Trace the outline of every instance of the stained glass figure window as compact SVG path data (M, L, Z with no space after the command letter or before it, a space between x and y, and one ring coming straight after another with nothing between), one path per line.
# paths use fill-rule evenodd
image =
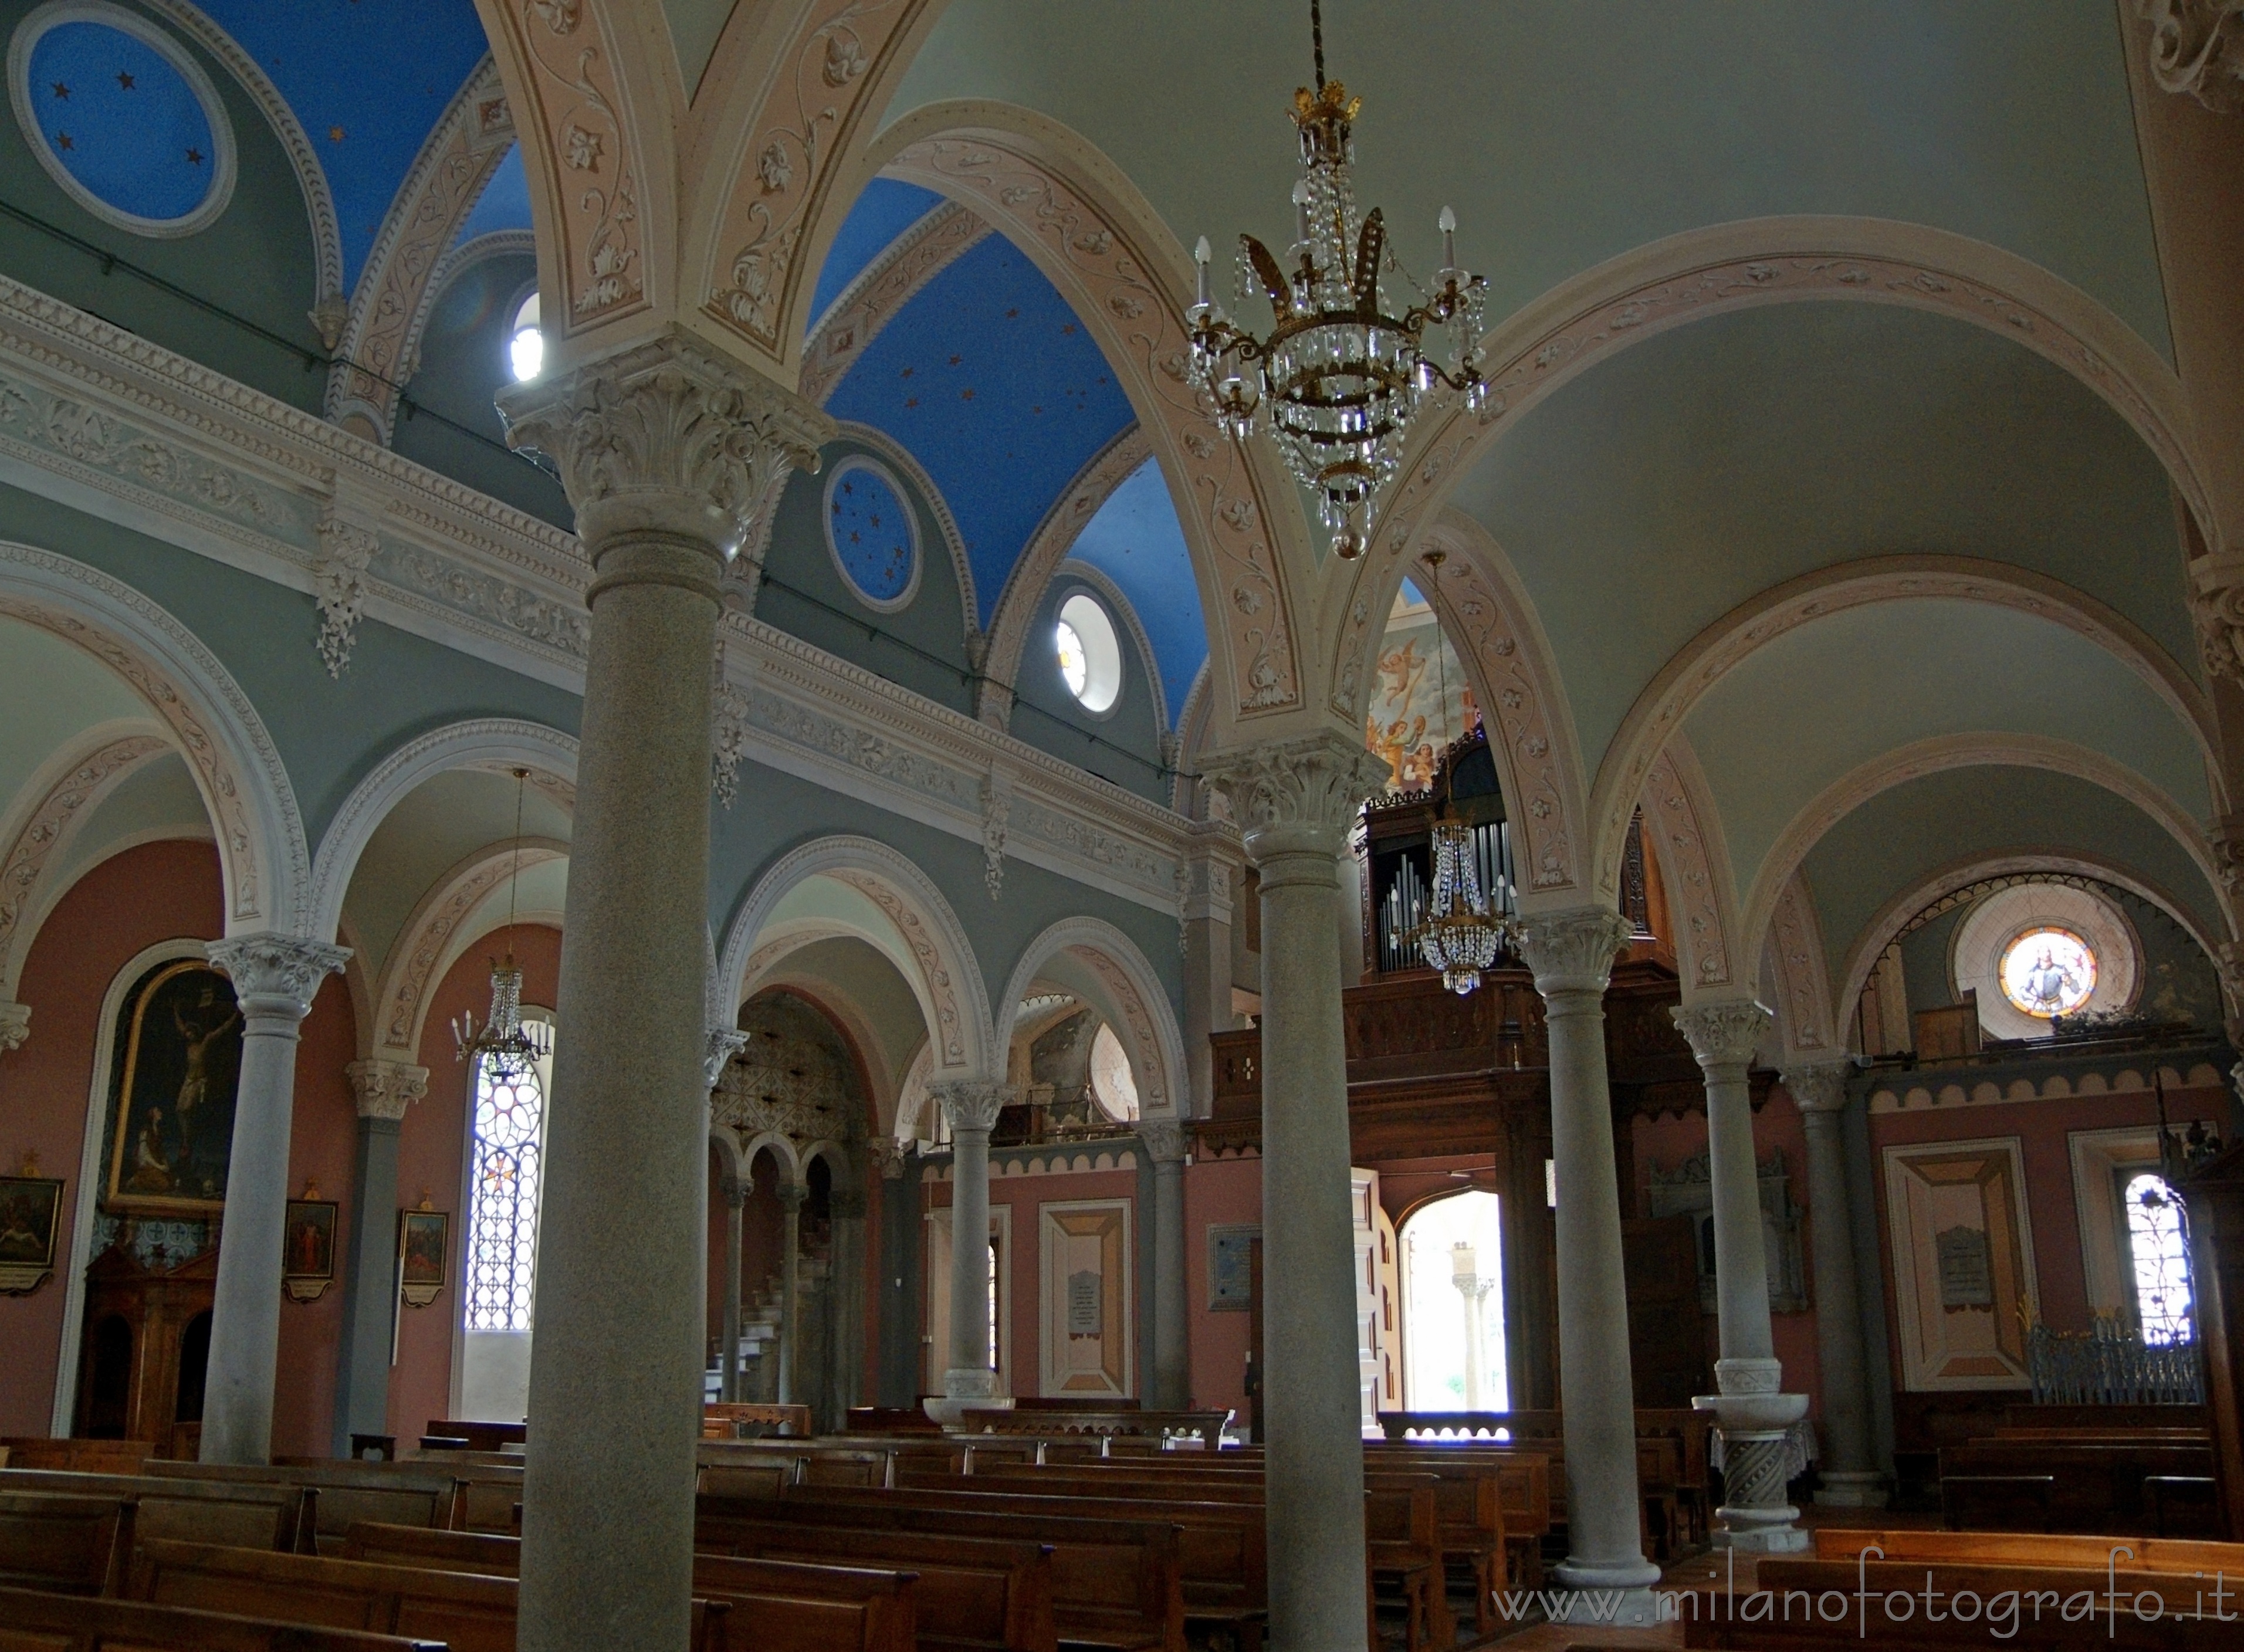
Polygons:
M2045 925L2028 930L2013 939L2004 950L1998 963L2000 985L2006 999L2021 1012L2042 1019L2072 1013L2085 1004L2096 988L2098 968L2096 954L2078 934L2063 928Z
M536 1251L542 1182L542 1144L544 1104L544 1063L508 1066L487 1054L477 1059L471 1154L470 1218L465 1310L468 1331L526 1331L531 1329Z
M2146 1171L2131 1178L2126 1185L2124 1200L2138 1316L2146 1344L2160 1345L2192 1340L2192 1295L2187 1244L2179 1201L2163 1178Z
M915 527L900 488L888 472L868 459L846 460L835 472L827 489L827 531L830 552L855 596L869 606L885 611L903 607L916 592L919 564Z

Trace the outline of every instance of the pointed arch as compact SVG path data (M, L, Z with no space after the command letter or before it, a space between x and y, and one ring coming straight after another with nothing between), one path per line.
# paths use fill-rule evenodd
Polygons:
M228 935L261 931L306 933L311 867L303 827L285 764L248 697L212 653L175 618L137 592L85 564L31 545L0 541L0 614L48 631L101 660L141 696L185 758L214 826L221 863Z
M341 921L344 899L360 858L376 829L399 802L433 775L456 768L530 769L532 782L573 814L578 741L562 731L523 720L494 718L468 721L430 730L390 753L357 783L335 815L322 840L311 879L310 915L316 938L331 938Z
M1169 1117L1188 1113L1190 1105L1181 1033L1166 990L1135 944L1112 924L1095 917L1078 917L1051 924L1031 941L1015 965L997 1007L1002 1021L991 1030L1000 1050L1007 1045L1012 1012L1039 974L1051 975L1057 965L1062 983L1101 1016L1123 1041L1139 1091L1142 1116Z
M1855 559L1814 571L1761 592L1705 628L1673 657L1632 704L1599 765L1592 797L1594 888L1615 889L1630 816L1658 754L1710 690L1757 650L1803 625L1848 609L1881 602L1948 599L2018 610L2071 630L2105 650L2145 681L2189 731L2203 761L2217 814L2228 809L2209 701L2186 670L2133 623L2085 592L2052 579L2012 565L1964 557L1910 555Z
M986 985L963 925L932 879L907 857L876 840L851 835L814 840L783 856L757 878L727 928L716 978L735 1010L750 987L750 965L774 913L788 893L812 878L827 877L869 898L894 931L886 939L901 944L913 965L903 972L923 1009L935 1048L936 1077L997 1076L1004 1072L1003 1046L993 1046ZM756 959L759 973L767 971L774 958ZM808 944L808 936L790 939L794 946Z

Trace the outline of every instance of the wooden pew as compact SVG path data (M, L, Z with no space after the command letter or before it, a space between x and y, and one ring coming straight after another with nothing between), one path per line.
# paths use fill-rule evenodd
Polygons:
M162 1477L11 1469L0 1470L0 1492L128 1499L135 1506L135 1540L186 1540L298 1553L313 1553L317 1493L307 1487L184 1480Z
M7 1467L111 1473L138 1474L154 1452L150 1441L30 1437L0 1438L0 1447L5 1447Z
M207 1465L152 1460L147 1466L151 1475L167 1479L308 1487L317 1491L315 1534L317 1547L323 1553L338 1549L350 1525L360 1520L450 1528L456 1522L462 1481L456 1474L422 1464L385 1464L335 1461L276 1466Z
M426 1436L466 1440L466 1449L479 1452L497 1452L508 1446L519 1448L526 1442L526 1423L463 1419L429 1419L423 1432Z
M1078 1433L1119 1434L1153 1437L1187 1436L1199 1439L1208 1450L1220 1446L1222 1429L1235 1414L1229 1410L1150 1411L1133 1408L1069 1409L966 1409L962 1415L962 1432L1058 1436Z
M1049 1546L897 1532L869 1532L741 1521L725 1527L721 1547L714 1544L715 1530L697 1538L696 1594L724 1597L737 1577L708 1571L702 1563L728 1557L910 1573L918 1578L911 1605L922 1647L988 1649L994 1652L1055 1652ZM361 1523L351 1527L341 1558L375 1563L518 1576L521 1542L510 1537ZM754 1621L760 1635L767 1622L759 1608Z
M2134 1570L2210 1575L2219 1571L2244 1581L2244 1543L2081 1534L1822 1527L1813 1531L1816 1559L1853 1560L1872 1547L1883 1551L1882 1558L1891 1561L1934 1561L2046 1567L2098 1567L2105 1564L2116 1547L2131 1551L2124 1564Z
M0 1588L0 1632L10 1647L36 1648L40 1652L448 1652L442 1642L336 1630L113 1599L91 1599Z
M732 1522L891 1530L1039 1542L1051 1545L1053 1608L1060 1641L1105 1648L1186 1652L1185 1608L1179 1561L1179 1529L1166 1520L1148 1518L1144 1505L1117 1504L1120 1515L1095 1514L1062 1501L947 1493L826 1487L791 1489L778 1498L700 1497L698 1506L696 1546L723 1547Z
M0 1493L0 1588L36 1589L75 1595L115 1595L123 1594L134 1544L134 1508L129 1499Z
M2038 1441L1979 1443L1942 1448L1939 1458L1945 1513L1952 1527L2028 1522L2025 1528L2075 1533L2151 1533L2154 1519L2144 1485L2148 1479L2210 1479L2215 1471L2210 1445L2149 1441L2110 1445ZM1993 1499L2004 1492L2017 1492L2023 1500L2018 1512L2005 1514ZM2036 1483L2045 1481L2045 1493L2033 1494Z
M150 1603L262 1616L277 1621L444 1642L453 1652L514 1652L517 1583L510 1578L313 1556L278 1554L213 1546L157 1542L140 1545L134 1557L130 1596ZM694 1601L691 1645L698 1652L724 1652L727 1603Z

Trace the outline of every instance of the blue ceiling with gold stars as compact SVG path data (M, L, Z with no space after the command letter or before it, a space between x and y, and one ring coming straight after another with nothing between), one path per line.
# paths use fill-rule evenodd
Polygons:
M1171 727L1179 721L1184 704L1207 658L1208 643L1186 542L1158 462L1149 457L1112 494L1079 533L1069 554L1110 578L1136 611L1155 658Z
M152 223L170 224L188 217L208 199L219 174L212 119L197 92L171 61L149 43L104 24L81 20L63 22L37 36L29 55L27 85L48 151L78 184L110 207Z

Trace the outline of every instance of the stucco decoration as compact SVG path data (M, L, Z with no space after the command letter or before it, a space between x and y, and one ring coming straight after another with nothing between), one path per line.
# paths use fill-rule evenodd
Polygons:
M351 1084L359 1118L400 1122L413 1103L425 1098L429 1074L428 1068L395 1060L366 1060L348 1064L344 1071Z
M1339 855L1364 800L1381 792L1389 774L1387 764L1360 744L1336 733L1304 735L1205 755L1202 778L1228 796L1232 814L1242 830L1250 858L1259 866L1272 856L1301 853Z
M2065 741L2013 732L1945 735L1916 741L1884 754L1835 781L1803 806L1777 836L1750 885L1744 903L1740 934L1758 951L1781 891L1817 842L1848 815L1880 793L1924 775L1959 768L2012 766L2047 769L2088 782L2119 796L2161 826L2189 856L2212 890L2220 887L2211 854L2195 823L2160 789L2099 752Z
M998 1005L1005 1026L992 1028L997 1047L1004 1047L1016 1007L1030 996L1034 983L1059 963L1067 978L1058 983L1082 998L1122 1039L1145 1115L1166 1115L1186 1109L1184 1040L1168 996L1145 956L1125 935L1108 923L1087 917L1067 919L1050 926L1031 941L1015 966Z
M30 546L0 541L0 613L51 632L101 660L146 701L186 760L214 825L223 872L229 934L294 928L305 919L312 864L291 784L280 755L248 698L218 660L176 620L138 592L83 563Z
M1647 772L1640 804L1645 829L1665 877L1675 943L1680 955L1686 995L1730 985L1740 974L1729 947L1737 912L1727 850L1721 839L1719 816L1687 740L1678 731Z
M988 226L963 207L952 201L935 209L904 232L852 281L822 318L806 351L798 383L802 395L821 406L884 327L931 280L990 233Z
M418 902L390 947L375 996L375 1017L367 1035L369 1054L395 1060L412 1060L420 1048L429 990L478 935L464 928L479 906L519 870L523 871L568 856L569 845L553 839L524 837L518 850L512 842L483 847L461 861L436 880Z
M337 934L345 896L364 848L388 815L406 796L436 775L456 768L530 769L530 782L562 807L573 811L578 742L572 736L539 724L512 719L477 719L431 730L389 753L360 781L337 810L322 840L313 874L310 913L314 935Z
M1825 945L1815 904L1802 871L1795 869L1777 895L1765 948L1778 994L1778 1024L1788 1060L1831 1051L1843 1046L1835 1022L1838 1015L1831 999Z
M326 404L328 419L368 439L387 444L391 437L400 393L417 370L420 336L438 288L436 278L465 220L517 137L496 68L488 59L464 85L429 136L399 190L361 275L328 384Z
M2167 91L2193 96L2205 107L2219 113L2233 113L2244 107L2244 0L2135 0L2134 11L2151 24L2153 74L2160 85Z
M1979 602L2025 613L2074 632L2105 649L2146 682L2190 731L2206 761L2208 783L2216 800L2225 796L2210 707L2204 693L2166 653L2131 622L2084 592L2024 569L1966 558L1915 556L1856 559L1814 572L1763 592L1707 627L1675 654L1633 703L1603 759L1592 796L1596 831L1596 888L1614 889L1629 821L1656 756L1711 687L1757 649L1791 630L1834 613L1877 602L1937 598Z
M916 967L906 976L927 1018L938 1076L989 1073L1002 1066L1002 1044L993 1045L986 985L963 925L934 882L908 858L883 843L862 836L836 836L806 843L777 861L760 876L727 927L716 975L720 990L733 993L735 1004L745 997L753 962L760 976L783 953L760 958L771 916L787 893L813 877L830 877L870 899L888 921Z
M117 785L152 758L173 750L170 741L154 729L122 731L113 724L90 731L21 790L30 805L6 823L10 835L0 837L0 1000L13 999L22 964L53 894L45 876L78 829Z
M314 572L314 592L321 623L315 646L332 678L339 679L354 650L356 629L370 592L367 578L380 542L376 531L350 520L331 505L319 522L321 557Z
M1581 884L1585 782L1571 718L1547 640L1507 560L1484 528L1461 512L1448 511L1425 536L1418 549L1445 553L1438 571L1418 560L1405 567L1390 552L1386 576L1355 598L1379 609L1381 627L1349 625L1348 633L1370 651L1354 657L1335 691L1333 704L1361 728L1383 620L1406 574L1427 594L1470 678L1491 735L1490 746L1526 872L1523 900L1570 899Z
M720 44L695 104L707 110L705 140L721 193L703 193L684 220L700 247L686 254L695 301L701 312L775 364L793 364L808 318L801 312L815 286L819 263L855 193L850 166L862 124L884 103L889 79L908 61L922 25L941 9L933 0L815 0L794 6L784 24L736 16Z
M992 611L983 666L984 679L977 713L983 721L1002 729L1008 725L1014 688L1029 633L1049 584L1077 539L1112 493L1133 474L1152 453L1152 446L1140 425L1132 424L1094 456L1051 506L1027 543Z
M1303 647L1297 634L1296 590L1314 586L1304 518L1267 443L1241 449L1210 423L1185 376L1188 349L1182 315L1187 268L1172 236L1135 191L1088 143L1044 118L1006 106L977 102L937 105L916 112L883 133L870 159L882 171L962 200L1028 254L1092 333L1116 373L1163 468L1200 582L1202 605L1222 646L1212 649L1226 720L1247 719L1301 707L1307 696Z
M1504 322L1482 347L1490 392L1477 413L1453 403L1422 419L1366 556L1354 564L1328 564L1323 577L1349 592L1376 585L1393 558L1428 525L1483 450L1551 391L1614 353L1673 327L1744 308L1789 301L1883 302L1955 316L2011 338L2073 375L2112 407L2158 456L2199 521L2212 520L2191 441L2192 422L2176 374L2132 329L2078 290L2037 266L1983 242L1914 224L1861 218L1795 216L1750 220L1692 231L1639 247L1562 283ZM1356 631L1383 621L1383 611L1351 606L1334 659L1341 669L1363 652Z

